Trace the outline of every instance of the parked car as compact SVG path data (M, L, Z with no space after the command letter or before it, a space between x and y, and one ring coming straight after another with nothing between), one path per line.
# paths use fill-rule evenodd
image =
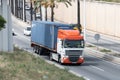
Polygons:
M31 27L29 26L25 28L24 31L24 35L29 36L31 35Z
M36 18L40 18L40 13L36 13Z

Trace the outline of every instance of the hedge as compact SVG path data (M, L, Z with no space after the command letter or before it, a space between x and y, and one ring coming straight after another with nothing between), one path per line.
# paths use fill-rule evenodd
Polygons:
M6 21L0 14L0 30L1 30L6 27L5 26Z

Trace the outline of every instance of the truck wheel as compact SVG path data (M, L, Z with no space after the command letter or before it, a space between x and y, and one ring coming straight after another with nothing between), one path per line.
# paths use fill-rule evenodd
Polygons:
M36 53L39 54L39 49L40 48L36 47Z
M79 66L83 63L79 63L77 65Z
M58 61L61 65L62 64L61 60L61 56L59 54L58 57Z
M33 51L35 54L35 48L33 46Z
M50 51L49 57L50 61L53 61L52 53Z
M42 55L42 49L43 48L39 47L38 52L39 55Z
M36 46L33 47L33 52L36 53L37 53L36 50Z

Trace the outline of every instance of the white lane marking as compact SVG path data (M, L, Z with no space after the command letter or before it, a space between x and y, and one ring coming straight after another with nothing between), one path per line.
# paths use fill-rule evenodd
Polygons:
M98 67L90 65L91 67L97 69L101 71L105 71L104 70Z
M86 80L90 80L90 79L86 77L82 77Z

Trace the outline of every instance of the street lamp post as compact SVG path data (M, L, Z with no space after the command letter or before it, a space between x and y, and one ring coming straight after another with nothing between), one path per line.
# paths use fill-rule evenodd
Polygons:
M80 2L81 1L77 0L77 24L79 32L81 33L81 29L80 18Z
M83 19L84 25L83 23L84 29L84 39L86 42L86 0L83 0L83 4L84 2L83 7L84 5L83 10L84 10L83 13Z
M15 15L18 19L18 0L15 0L15 4L14 2L15 8L15 12L14 10L15 14Z
M26 13L25 6L26 0L23 0L23 21L27 22L26 21Z
M30 9L31 21L33 20L32 14L33 14L32 2L32 0L30 0Z
M23 19L23 0L21 0L19 1L20 13L20 19L24 20Z

